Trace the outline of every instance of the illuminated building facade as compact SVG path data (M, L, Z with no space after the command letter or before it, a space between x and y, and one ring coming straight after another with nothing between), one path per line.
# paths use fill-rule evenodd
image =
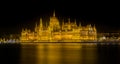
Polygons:
M55 17L55 12L54 12L52 17L50 17L49 24L49 25L44 26L43 23L42 18L40 18L40 22L38 26L36 23L35 30L33 31L31 31L27 29L22 29L20 40L20 41L25 42L44 42L42 41L51 42L74 42L89 41L93 41L97 39L97 31L95 26L92 27L91 25L83 26L80 25L82 24L77 25L75 20L74 22L70 22L70 19L68 19L68 22L64 23L66 22L62 22L60 26L60 23L56 16Z

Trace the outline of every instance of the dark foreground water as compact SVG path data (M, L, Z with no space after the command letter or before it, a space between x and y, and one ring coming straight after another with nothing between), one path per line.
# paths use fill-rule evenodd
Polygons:
M0 64L120 64L120 45L116 44L97 44L89 43L91 44L85 43L87 44L81 43L65 43L67 44L63 43L35 43L37 44L31 43L25 43L21 44L0 44Z

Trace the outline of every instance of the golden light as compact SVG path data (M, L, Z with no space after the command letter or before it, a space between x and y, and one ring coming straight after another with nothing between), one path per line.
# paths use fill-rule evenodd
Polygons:
M74 42L89 41L93 41L97 40L97 32L95 26L92 27L91 25L83 26L79 25L81 26L77 26L77 25L76 21L72 23L69 19L68 22L61 25L60 26L60 22L55 15L55 10L52 17L50 17L50 21L46 24L50 23L49 24L48 26L44 26L42 19L43 18L40 18L40 22L38 26L38 24L36 24L35 29L34 31L26 30L28 29L22 30L21 34L20 39L21 42L30 41L28 42L32 41L30 42L37 42L35 41L40 42L44 41L49 42L59 42L57 41L62 42Z

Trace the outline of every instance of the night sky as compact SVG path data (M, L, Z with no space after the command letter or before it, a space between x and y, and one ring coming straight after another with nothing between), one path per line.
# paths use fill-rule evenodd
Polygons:
M0 30L0 35L7 34L19 34L23 27L24 28L29 28L33 29L35 25L36 22L39 22L39 17L40 17L44 18L45 22L48 18L48 21L51 15L52 17L52 13L54 9L56 12L56 16L59 18L70 18L75 19L78 21L76 22L81 22L82 25L92 24L93 26L95 23L98 32L120 32L120 16L119 3L105 1L101 2L89 1L90 2L86 1L85 2L81 1L74 1L76 0L70 1L63 1L65 0L55 1L46 0L42 1L6 1L0 3L2 3L0 7Z

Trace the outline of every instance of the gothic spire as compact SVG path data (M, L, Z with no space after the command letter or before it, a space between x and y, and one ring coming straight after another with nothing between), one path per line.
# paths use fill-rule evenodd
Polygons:
M55 17L55 9L53 12L53 17Z
M96 30L95 24L94 23L93 29Z
M42 18L40 18L40 27L42 28L43 27L42 24Z
M37 27L37 21L35 24L35 27Z

